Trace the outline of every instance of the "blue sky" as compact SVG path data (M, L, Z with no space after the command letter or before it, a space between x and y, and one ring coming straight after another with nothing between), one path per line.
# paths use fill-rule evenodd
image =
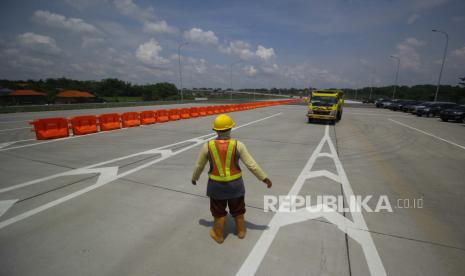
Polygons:
M117 78L140 84L167 81L179 84L178 61L178 44L188 42L181 50L184 87L230 87L231 63L233 88L288 87L355 87L389 85L394 82L396 62L390 55L397 55L401 60L399 84L436 84L446 37L431 31L434 27L449 33L449 49L442 82L454 85L465 75L465 0L371 0L335 0L321 1L299 0L277 1L218 1L78 0L55 0L15 1L3 0L0 4L0 60L0 78L15 79L36 79L62 76L82 80L98 80L104 78Z

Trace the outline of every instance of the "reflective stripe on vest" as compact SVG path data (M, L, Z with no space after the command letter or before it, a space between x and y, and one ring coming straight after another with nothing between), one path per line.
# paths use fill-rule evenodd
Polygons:
M231 138L228 142L228 146L226 154L225 166L224 170L223 168L219 153L214 140L209 141L209 150L211 153L214 164L219 174L220 175L216 175L212 173L209 173L209 178L216 181L223 182L227 182L235 180L241 178L241 172L231 175L231 163L236 161L232 157L235 146L236 148L237 141Z

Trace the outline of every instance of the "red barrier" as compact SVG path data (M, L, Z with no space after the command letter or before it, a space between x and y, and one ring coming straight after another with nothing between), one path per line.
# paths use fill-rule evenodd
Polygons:
M68 121L66 118L49 118L45 119L41 119L35 120L28 124L34 125L32 131L36 132L36 137L38 140L42 140L60 138L67 137L69 136Z
M103 114L99 116L98 116L100 128L101 131L107 131L121 128L120 119L120 115L116 113L111 113L109 114Z
M144 111L140 112L140 123L143 125L147 125L156 123L157 119L156 121L155 112L150 110L148 111Z
M181 116L180 118L180 109L170 109L169 111L168 109L169 115L169 119L172 120L180 120Z
M194 118L197 117L201 116L200 115L199 112L199 108L195 107L191 107L190 110L190 116Z
M97 117L93 115L86 115L82 116L77 116L70 119L71 125L73 132L74 135L82 135L99 132L98 131L97 124Z
M211 115L216 114L215 112L215 108L212 106L207 106L206 109L207 107L207 112L206 110L207 115Z
M191 118L190 113L190 109L188 108L182 108L180 111L180 118L183 119L187 119Z
M121 114L122 124L123 128L139 126L140 124L139 113L137 112L126 112Z
M156 118L157 122L161 123L168 122L170 120L168 111L165 109L160 109L162 110L157 110L155 111L156 115Z
M207 116L207 107L200 107L199 109L198 107L199 115L200 116Z

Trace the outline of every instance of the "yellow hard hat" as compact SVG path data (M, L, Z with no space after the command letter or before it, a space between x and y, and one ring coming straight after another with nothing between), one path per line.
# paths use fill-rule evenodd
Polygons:
M235 125L234 120L233 122L232 118L225 114L220 114L222 115L217 116L214 121L213 124L213 130L220 131L222 131L230 129L234 127Z

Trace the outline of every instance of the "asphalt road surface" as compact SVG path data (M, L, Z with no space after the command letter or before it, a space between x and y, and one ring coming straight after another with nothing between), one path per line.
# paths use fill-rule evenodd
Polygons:
M84 111L61 111L40 113L8 114L0 115L0 275L253 275L411 275L465 275L465 125L441 122L437 119L417 117L402 113L370 108L345 108L343 118L336 126L306 123L305 106L285 105L231 113L237 127L232 135L244 143L274 183L270 190L245 169L247 237L243 240L236 238L232 217L227 218L225 243L218 245L207 235L212 223L206 191L206 173L202 175L197 187L190 184L193 166L201 144L213 137L210 129L213 117L205 117L43 142L35 140L26 121L39 117L106 113L114 110ZM351 196L373 197L366 205L375 210L379 198L388 198L393 210L352 212L335 210L312 212L304 208L296 212L263 212L265 195L344 196L344 205Z

